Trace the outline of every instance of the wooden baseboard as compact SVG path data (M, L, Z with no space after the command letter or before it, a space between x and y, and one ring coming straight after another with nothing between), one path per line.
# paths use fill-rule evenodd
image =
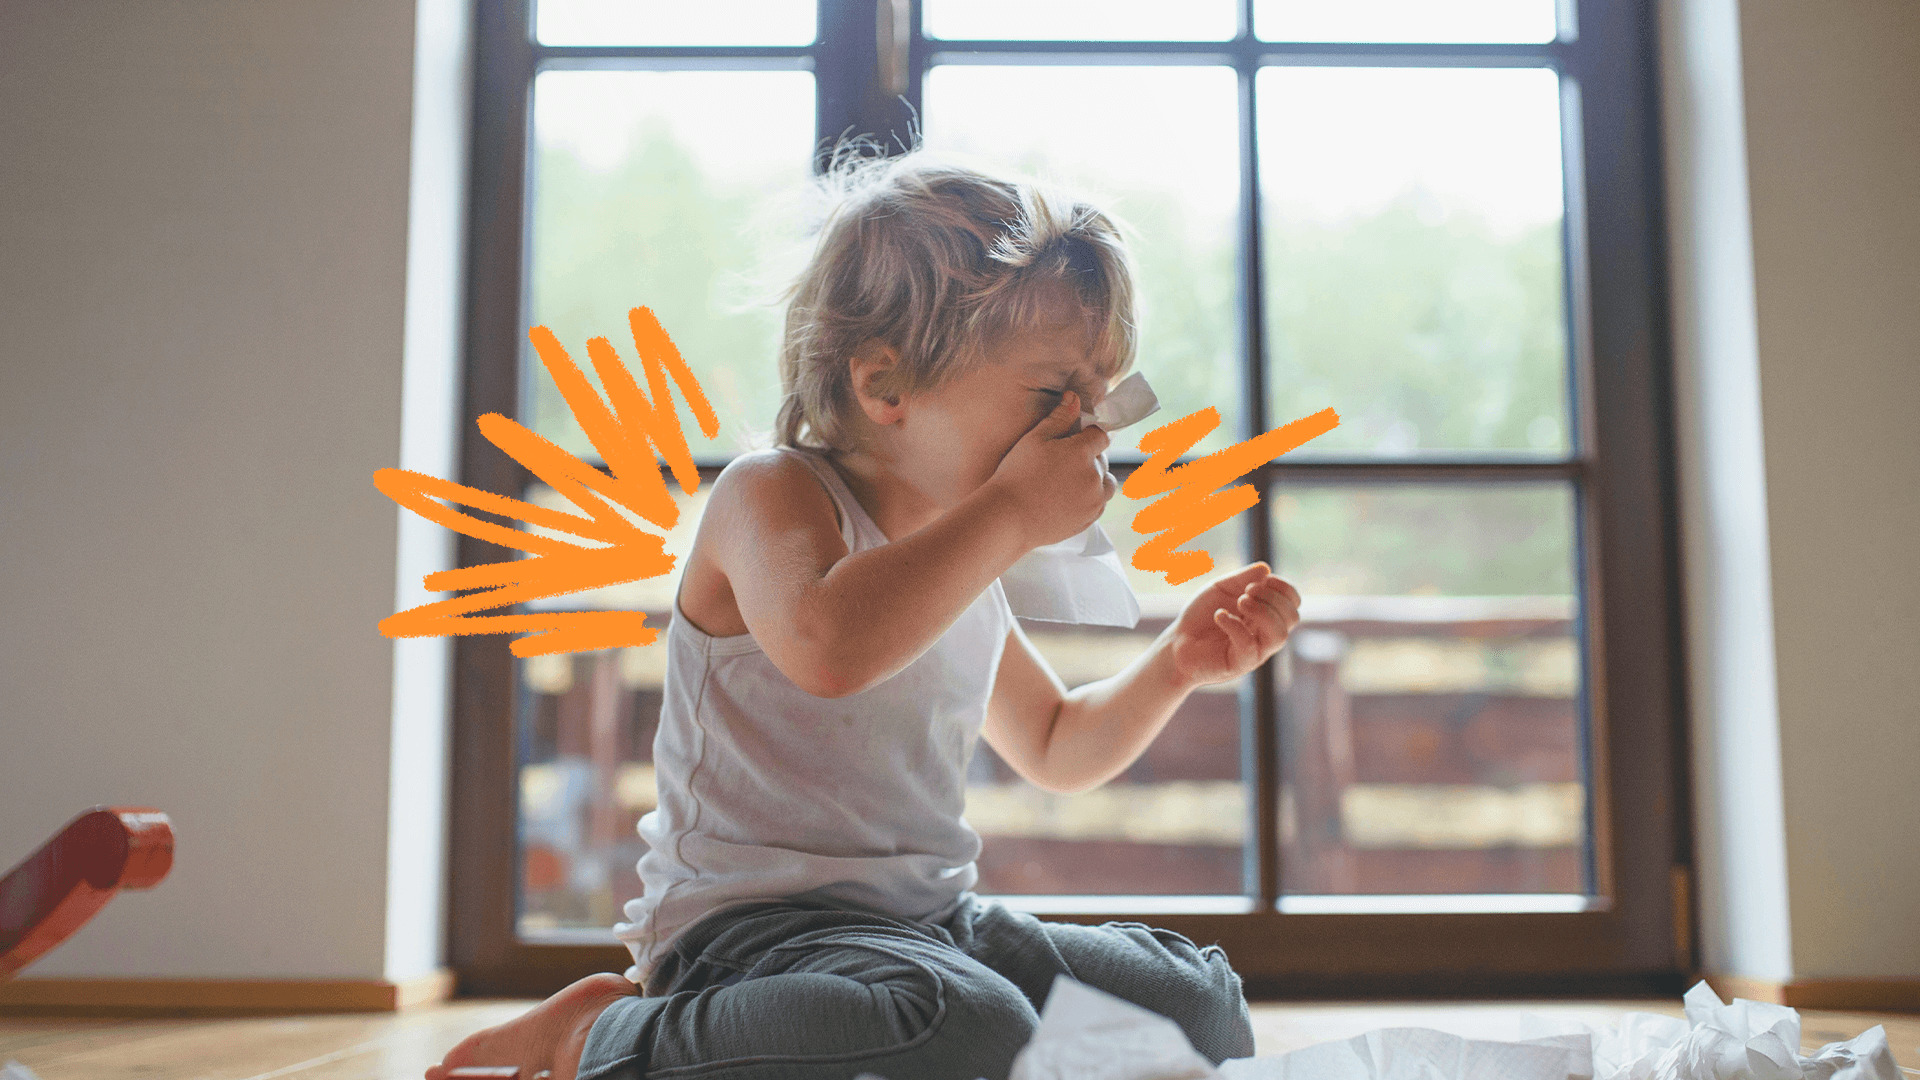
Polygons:
M0 1015L133 1016L199 1016L396 1011L449 999L455 984L453 973L443 969L407 981L361 980L94 979L24 978L0 983Z
M1784 982L1731 975L1708 975L1703 976L1724 1001L1737 997L1800 1008L1839 1011L1920 1012L1920 979L1798 979Z

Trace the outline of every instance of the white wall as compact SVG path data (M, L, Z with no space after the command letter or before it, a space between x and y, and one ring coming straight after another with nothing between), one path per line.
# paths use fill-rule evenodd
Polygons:
M1920 806L1912 795L1920 744L1920 374L1920 7L1906 0L1666 0L1661 4L1684 524L1705 968L1771 980L1920 977Z
M439 36L415 67L415 5L409 0L11 1L0 11L0 407L0 864L12 863L90 803L144 803L169 811L179 836L175 870L158 890L125 895L29 975L408 978L437 963L445 650L408 653L423 664L395 675L395 647L374 628L396 605L396 551L415 584L443 539L398 534L399 511L372 487L372 471L401 461L446 468L455 370L457 200L445 206L463 149L409 126L418 89L423 119L445 127L465 102L460 4L434 2L420 16ZM419 431L401 440L403 396Z
M1675 394L1687 637L1702 964L1705 970L1785 982L1792 972L1765 478L1736 0L1663 0L1660 6L1667 192L1669 204Z
M457 480L465 288L464 270L470 114L472 98L472 14L468 0L416 0L402 431L398 467ZM386 978L399 981L433 970L443 962L452 645L448 638L395 640L389 814ZM391 611L400 611L448 595L426 593L420 582L427 573L456 565L455 533L399 508L396 590Z

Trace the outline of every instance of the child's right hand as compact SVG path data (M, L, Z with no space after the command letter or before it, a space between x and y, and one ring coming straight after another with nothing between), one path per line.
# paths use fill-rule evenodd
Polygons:
M1081 412L1079 397L1071 391L1008 451L989 480L1012 504L1025 529L1028 549L1062 541L1085 530L1096 521L1118 486L1107 469L1104 453L1111 440L1107 433L1096 425L1073 433Z

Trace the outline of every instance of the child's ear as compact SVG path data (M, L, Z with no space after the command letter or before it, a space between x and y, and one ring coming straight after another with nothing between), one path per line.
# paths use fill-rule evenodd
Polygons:
M850 360L850 373L853 392L864 414L874 423L885 426L896 422L905 414L901 396L890 388L893 372L899 361L898 352L892 346L875 339L863 344Z

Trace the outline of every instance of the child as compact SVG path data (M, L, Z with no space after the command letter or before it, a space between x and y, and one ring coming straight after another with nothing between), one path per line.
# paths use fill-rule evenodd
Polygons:
M1078 792L1103 784L1136 760L1195 686L1243 676L1277 651L1298 619L1298 593L1258 563L1214 581L1120 674L1067 692L1015 623L997 578L1025 553L1085 531L1116 491L1105 466L1106 432L1078 424L1133 361L1132 268L1113 221L1093 207L916 152L888 161L838 162L830 174L840 198L790 298L781 358L780 446L738 457L714 483L667 630L668 670L655 756L661 803L639 825L651 848L638 864L644 890L617 931L636 959L626 978L605 973L575 983L521 1018L463 1041L428 1078L460 1065L514 1065L558 1079L670 1076L1003 1080L1060 972L1174 1019L1212 1062L1254 1051L1240 981L1219 949L1134 922L1089 927L1045 922L974 894L980 839L963 819L965 767L981 737L1020 775L1050 792Z

